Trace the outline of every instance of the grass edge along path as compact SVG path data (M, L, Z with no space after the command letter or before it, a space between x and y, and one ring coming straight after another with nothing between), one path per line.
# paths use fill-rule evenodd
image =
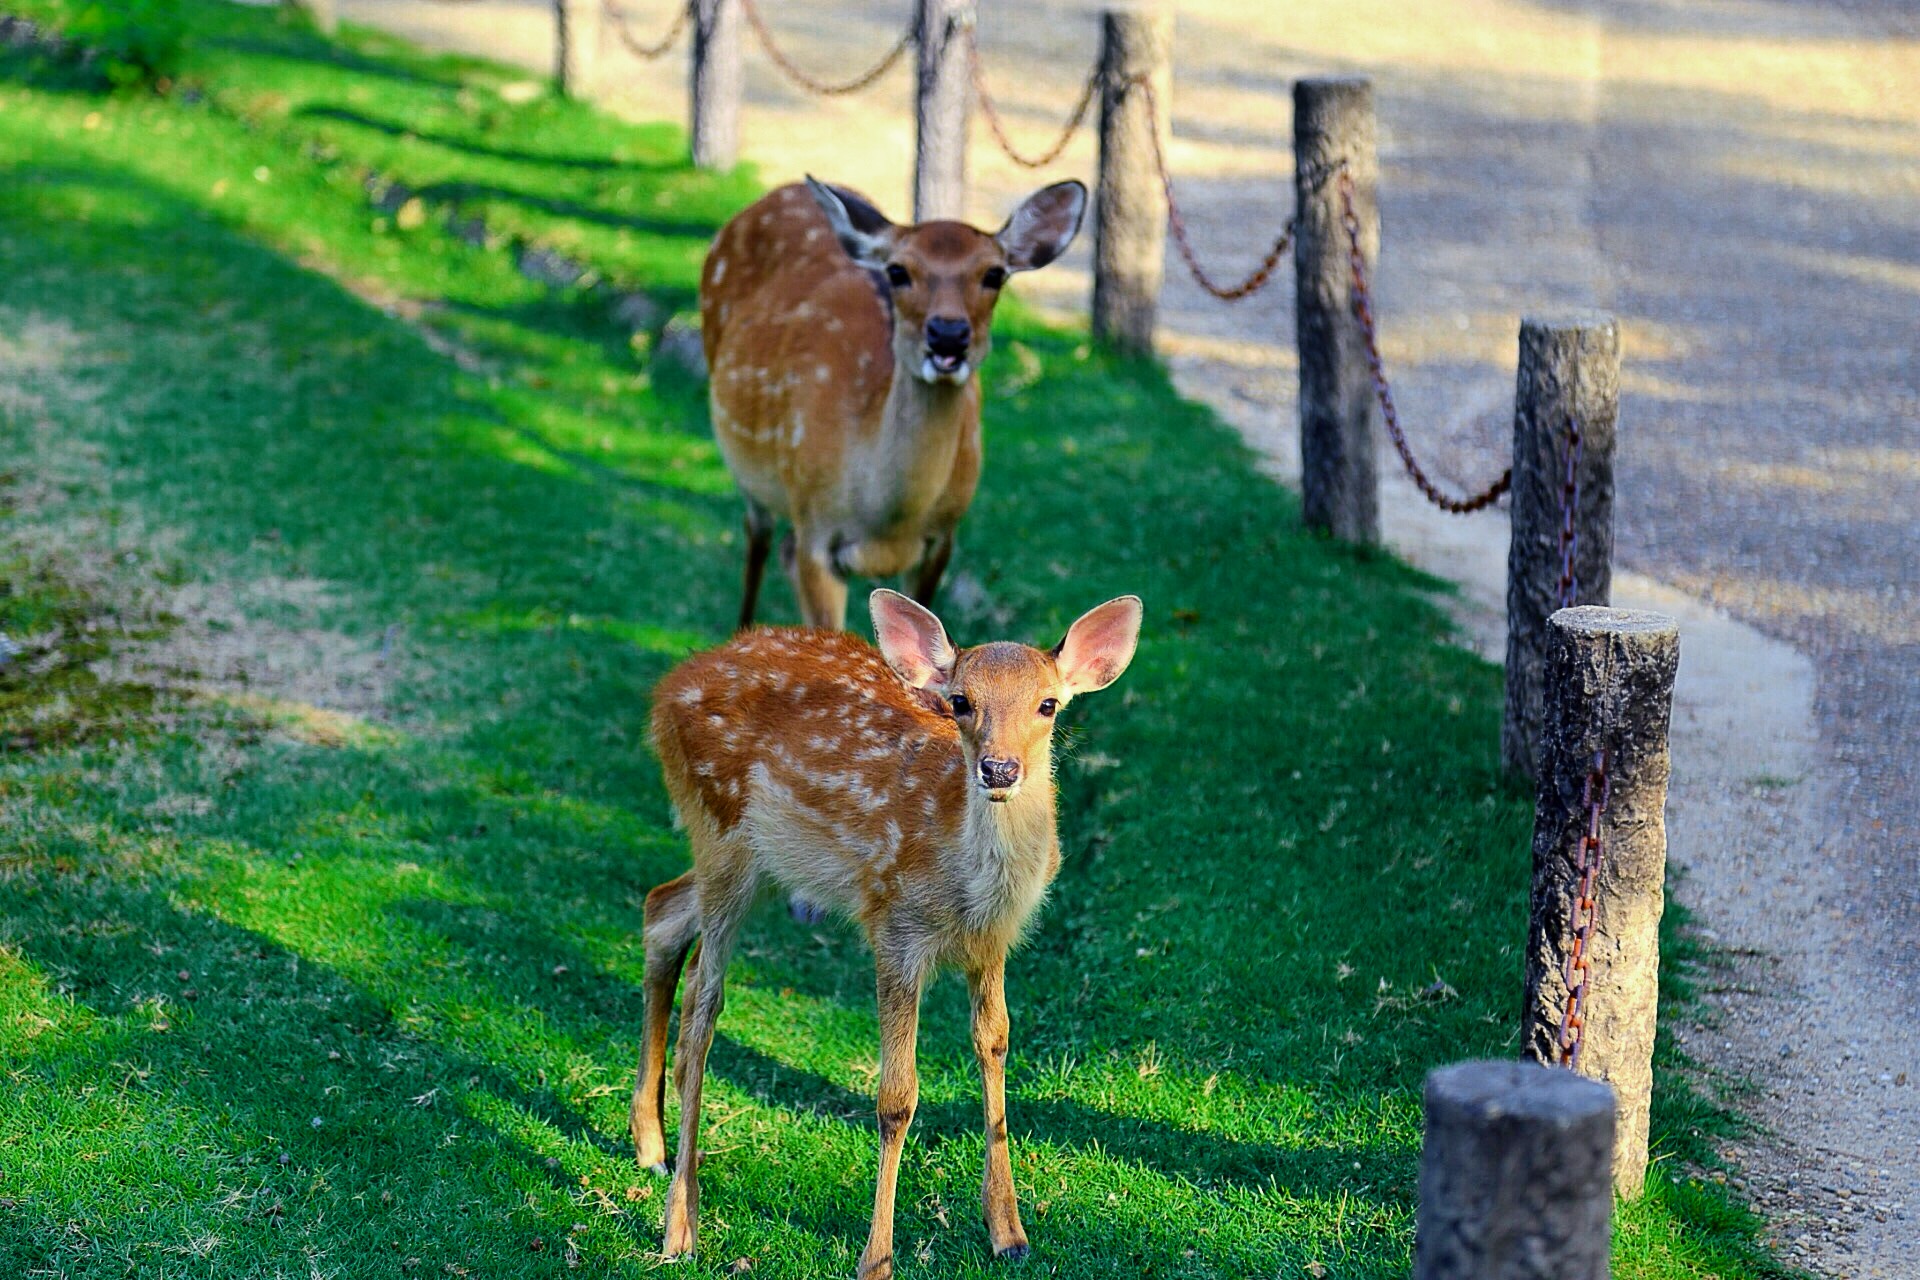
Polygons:
M9 1070L0 1111L0 1264L61 1274L629 1274L649 1266L661 1189L630 1168L623 1105L638 1014L638 897L685 862L639 734L647 685L682 651L720 638L737 572L733 498L704 433L698 388L650 377L597 307L524 280L502 256L367 207L362 172L420 165L574 229L568 251L640 282L683 290L707 229L751 184L687 174L672 130L615 124L569 103L501 99L510 74L355 31L333 46L270 15L193 6L206 101L88 95L14 74L0 81L0 216L9 453L6 630L33 614L55 638L82 625L47 602L70 589L160 655L113 687L169 686L127 726L69 699L19 707L50 732L0 758L0 1030ZM1527 805L1494 775L1497 675L1452 646L1417 574L1298 534L1296 508L1212 417L1175 397L1157 366L1119 362L1013 314L989 370L989 472L961 554L987 600L955 633L1047 639L1090 602L1141 589L1151 628L1124 698L1075 734L1062 777L1067 869L1032 943L1011 964L1017 1173L1039 1264L1060 1275L1396 1275L1406 1267L1421 1074L1444 1060L1511 1050ZM753 923L717 1048L703 1273L843 1274L859 1242L870 1184L873 1029L864 955L845 930L807 932L768 909ZM911 1274L989 1274L977 1219L977 1094L964 1046L964 995L943 982L923 1021L923 1106L902 1178L901 1255ZM1665 1074L1653 1195L1620 1217L1622 1276L1765 1275L1751 1220L1719 1189L1678 1174L1720 1122ZM434 138L376 127L400 118L431 122Z

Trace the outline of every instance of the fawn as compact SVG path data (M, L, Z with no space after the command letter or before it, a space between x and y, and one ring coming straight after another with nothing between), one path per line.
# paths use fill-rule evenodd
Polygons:
M883 588L870 597L879 650L841 631L756 629L674 668L655 689L651 729L668 790L691 844L693 870L650 891L645 903L645 1023L630 1121L639 1163L665 1173L664 1105L666 1040L675 988L698 935L684 997L674 1074L681 1110L677 1156L666 1207L664 1254L683 1257L696 1246L698 1135L704 1069L738 928L763 877L835 907L862 923L875 955L881 1056L878 1102L880 1157L871 1231L857 1268L859 1280L891 1278L894 1195L900 1156L917 1101L916 1036L922 986L940 963L963 969L971 992L972 1038L983 1086L987 1143L982 1205L994 1256L1024 1258L1028 1247L1014 1191L1005 1120L1004 1071L1009 1025L1002 986L1006 954L1021 936L1060 866L1050 745L1055 713L1073 697L1111 685L1132 659L1143 612L1137 596L1115 598L1080 617L1050 652L1007 641L956 650L937 617L905 596Z
M1077 233L1086 205L1086 188L1069 180L1030 195L997 234L947 220L897 227L860 195L810 179L775 190L730 220L717 236L703 266L699 292L712 424L719 449L745 500L747 548L739 627L751 624L777 517L792 524L780 551L808 626L843 626L849 574L882 577L916 569L914 596L929 605L952 553L954 532L972 500L981 467L979 364L988 352L991 315L1009 274L1042 267L1063 253Z

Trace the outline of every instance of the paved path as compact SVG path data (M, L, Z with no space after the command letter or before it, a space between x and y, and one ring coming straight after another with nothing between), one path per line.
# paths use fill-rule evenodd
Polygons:
M1896 0L1431 0L1180 0L1173 163L1201 251L1221 276L1254 261L1290 204L1290 82L1298 75L1350 71L1375 77L1382 121L1384 247L1379 280L1387 356L1413 437L1438 474L1465 489L1495 474L1507 455L1516 320L1523 311L1598 305L1623 317L1625 361L1618 530L1622 601L1657 603L1684 616L1673 832L1681 895L1740 960L1715 997L1725 1016L1688 1037L1696 1052L1756 1080L1773 1141L1739 1153L1786 1246L1832 1276L1920 1277L1920 1063L1909 1027L1920 975L1907 940L1920 920L1920 553L1920 359L1920 14ZM911 152L910 71L898 67L865 95L822 102L787 86L751 47L742 149L775 181L810 170L863 188L896 214L904 209ZM1173 266L1164 305L1169 351L1184 385L1214 401L1286 472L1295 451L1291 295L1283 286L1232 309L1207 299ZM1096 50L1094 4L1031 0L1021 6L985 5L981 33L993 87L1026 149L1051 138ZM435 43L550 66L548 0L341 0L343 12ZM1464 584L1468 632L1497 636L1505 517L1439 518L1395 485L1390 534L1403 553ZM763 3L793 58L836 78L866 67L900 30L908 0ZM653 118L684 112L684 53L654 64L609 58L602 89L617 107ZM993 221L1038 179L1006 162L979 128L974 139L975 220ZM1024 296L1078 310L1087 289L1084 249L1019 285ZM673 0L624 0L643 39L666 28ZM1083 134L1046 176L1092 173L1092 138Z

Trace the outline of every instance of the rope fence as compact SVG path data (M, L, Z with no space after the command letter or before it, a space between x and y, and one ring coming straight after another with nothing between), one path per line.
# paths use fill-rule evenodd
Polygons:
M887 73L916 41L916 30L911 21L890 49L870 68L849 80L836 83L817 78L798 65L779 47L755 0L738 0L744 15L760 46L774 66L795 84L807 92L822 97L844 96L866 89Z
M620 44L633 56L643 61L653 61L665 55L676 45L692 20L693 8L691 3L683 3L665 34L655 43L650 44L636 38L630 29L630 17L611 0L603 0L603 12Z

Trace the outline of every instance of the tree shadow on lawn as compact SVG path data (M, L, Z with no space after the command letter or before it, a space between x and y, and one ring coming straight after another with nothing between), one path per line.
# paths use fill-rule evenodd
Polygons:
M398 139L414 140L465 154L526 165L614 173L628 172L657 175L684 174L689 170L685 156L671 160L619 159L608 156L562 155L517 148L494 146L455 134L426 130L354 109L332 105L307 105L294 110L295 119L327 121L370 130ZM666 151L666 140L676 132L668 126L629 126L648 129L661 135L657 147Z

